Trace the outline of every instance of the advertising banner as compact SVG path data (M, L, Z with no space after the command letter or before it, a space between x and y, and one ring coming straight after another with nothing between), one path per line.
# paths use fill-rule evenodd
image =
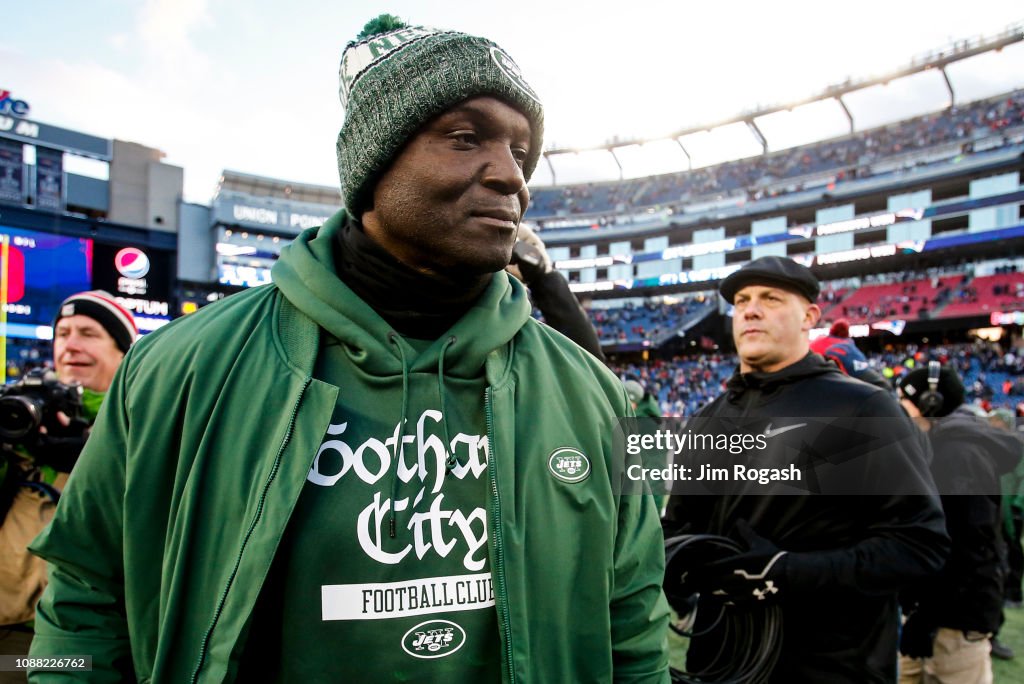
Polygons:
M63 152L46 148L38 147L36 151L36 206L40 209L55 211L63 211L65 204L65 187L63 171Z
M0 277L6 278L6 300L3 305L7 313L7 337L50 339L52 332L51 325L61 302L72 293L91 289L92 240L0 226L0 241L7 243L7 260L0 263Z
M0 201L20 203L25 203L26 197L24 178L23 151L23 145L17 142L0 139Z
M133 313L141 333L150 332L170 321L172 310L170 303L174 268L174 256L173 252L126 244L106 244L96 242L93 247L94 252L92 282L93 288L106 291L115 296L122 305Z

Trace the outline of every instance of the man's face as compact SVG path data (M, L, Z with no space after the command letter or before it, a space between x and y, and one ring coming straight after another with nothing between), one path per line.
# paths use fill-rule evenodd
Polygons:
M519 223L530 201L522 169L529 151L531 129L527 118L517 110L495 98L479 97L464 101L427 123L406 145L375 186L372 206L361 218L367 234L401 262L423 273L458 275L483 274L499 271L509 263Z
M821 316L819 307L798 294L777 287L766 285L748 285L737 292L734 298L733 335L740 360L741 372L776 372L802 359L809 350L808 332Z
M932 426L932 422L928 418L924 417L919 408L908 398L900 390L899 395L899 402L901 406L918 428L925 432L929 432Z
M109 333L95 319L82 315L73 315L59 320L55 329L54 348L54 359L57 375L62 383L78 383L88 389L99 392L105 392L109 387L116 371L124 356Z
M923 415L918 407L911 400L900 393L900 398L899 400L901 405L910 417L915 418L921 418Z

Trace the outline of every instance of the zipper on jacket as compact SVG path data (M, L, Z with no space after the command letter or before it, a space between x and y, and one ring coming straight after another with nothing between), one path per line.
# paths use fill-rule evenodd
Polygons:
M760 388L755 392L752 388L748 388L746 400L743 408L743 412L745 415L749 413L757 399L759 398L762 393Z
M227 595L232 585L240 565L241 559L248 542L255 528L261 517L269 488L275 478L280 465L282 455L290 440L294 427L299 405L304 393L313 378L306 376L290 416L283 442L276 456L270 473L264 485L255 514L248 528L227 583L218 601L212 621L203 638L197 662L191 678L191 683L196 684L205 656L211 635L225 604Z
M510 684L515 682L512 644L508 611L508 597L503 563L504 559L501 535L500 510L500 503L497 485L495 457L494 425L491 401L491 387L485 389L485 414L489 453L488 468L491 479L493 524L492 529L494 535L495 555L495 562L491 572L497 572L500 595L502 599L500 603L501 609L498 616L502 623L506 640L504 657L507 659Z

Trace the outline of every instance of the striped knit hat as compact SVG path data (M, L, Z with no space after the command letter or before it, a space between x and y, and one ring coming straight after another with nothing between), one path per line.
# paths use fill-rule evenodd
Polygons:
M374 186L409 138L432 119L465 100L479 96L491 96L503 101L520 111L531 122L530 150L524 166L524 178L529 180L539 160L543 135L543 108L534 90L523 80L518 67L508 54L492 41L459 32L407 25L391 15L383 15L368 23L359 38L347 45L341 59L339 96L345 111L345 119L337 139L337 152L342 194L347 211L356 218L370 205Z
M105 291L95 290L75 293L63 301L53 322L54 329L62 318L78 315L86 316L95 320L108 332L122 352L126 352L138 336L138 330L133 315L118 303L115 298Z

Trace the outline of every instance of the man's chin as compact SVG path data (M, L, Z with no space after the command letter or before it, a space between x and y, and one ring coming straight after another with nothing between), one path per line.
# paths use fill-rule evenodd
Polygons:
M745 344L741 344L737 345L737 355L743 362L752 362L763 358L769 351L755 341L751 341Z
M743 365L755 370L760 369L767 361L769 356L766 350L756 349L758 350L751 349L749 350L738 350L737 355Z
M57 371L58 379L65 384L79 384L84 386L88 380L92 377L92 373L75 369L67 369L63 371Z
M466 267L479 275L492 274L503 270L510 264L512 256L511 246L508 250L496 250L490 253L477 255Z
M445 269L442 274L453 281L468 280L476 280L503 270L510 264L510 258L503 255L482 256Z

